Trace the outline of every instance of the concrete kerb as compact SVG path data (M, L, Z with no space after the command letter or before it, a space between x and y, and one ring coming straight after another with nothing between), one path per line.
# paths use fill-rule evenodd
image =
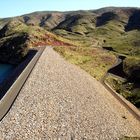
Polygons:
M18 77L16 80L5 94L1 100L0 101L0 120L4 119L3 118L7 113L12 105L18 94L21 89L26 81L30 74L37 62L43 52L45 48L46 47L40 47L38 51L32 59L25 68L22 72Z
M118 100L119 100L119 102L123 104L134 117L139 121L140 121L140 112L132 103L127 100L121 95L120 95L113 89L112 88L105 80L103 86L104 84L107 88L108 89L110 90L112 95Z

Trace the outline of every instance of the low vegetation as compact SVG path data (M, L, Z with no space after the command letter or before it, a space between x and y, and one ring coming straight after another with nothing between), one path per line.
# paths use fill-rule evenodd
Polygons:
M120 94L132 103L138 108L140 109L140 89L138 85L138 83L131 82L126 79L122 79L117 77L115 77L111 75L109 75L106 79L106 81L116 92Z
M123 67L124 71L128 77L131 81L136 81L134 82L139 81L140 81L140 57L129 57L124 60L124 63Z
M58 46L60 47L55 47L55 50L59 52L62 55L69 61L74 64L78 65L79 66L83 69L89 73L95 78L98 80L100 80L102 77L107 71L114 63L116 59L116 57L112 54L109 52L105 51L100 48L94 47L95 48L89 47L80 47L68 46L70 47Z
M53 34L43 29L38 26L34 26L30 25L28 26L20 21L15 19L13 19L4 26L0 31L0 61L3 62L14 64L17 64L21 62L22 60L27 54L30 48L39 46L50 45L56 46L63 45L69 45L73 43L68 40Z

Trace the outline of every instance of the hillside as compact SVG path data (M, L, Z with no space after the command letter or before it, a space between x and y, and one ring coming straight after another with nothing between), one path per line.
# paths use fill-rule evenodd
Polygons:
M55 46L64 45L69 45L70 40L69 42L68 40L53 34L45 30L38 26L27 25L19 20L17 19L10 19L10 21L4 25L2 29L0 31L0 61L3 62L7 62L13 64L17 64L22 61L27 54L30 48L38 46L51 45Z
M109 81L114 89L124 96L128 99L134 99L132 102L140 109L140 85L136 81L140 80L139 72L140 73L140 8L107 7L96 10L78 11L63 12L51 11L36 12L12 18L0 19L0 61L3 61L11 63L17 63L22 60L27 53L30 47L45 45L60 46L55 48L55 50L62 54L66 59L75 64L78 65L89 73L94 77L99 80L100 80L110 67L114 64L116 60L116 56L120 55L125 56L125 60L123 62L123 67L122 71L126 74L125 81L111 77Z
M111 45L117 52L120 51L125 54L125 48L129 47L133 50L137 52L137 49L133 48L132 46L136 45L137 47L139 44L139 39L135 36L139 35L139 32L137 32L140 28L140 22L139 17L140 9L136 8L124 8L106 7L108 8L103 8L98 10L82 11L60 12L36 12L18 17L13 18L20 21L28 26L39 26L58 35L59 35L73 41L79 42L84 45L91 45L96 46L97 42L99 46L106 45L104 46L109 46ZM1 27L5 24L11 20L14 20L11 18L7 18L9 19L0 19L0 23ZM114 39L118 39L118 40L122 39L126 42L121 42L116 43ZM116 45L120 45L122 47L117 48L116 49ZM134 35L134 38L131 37ZM126 43L125 44L125 46L122 44ZM95 39L96 41L93 40Z

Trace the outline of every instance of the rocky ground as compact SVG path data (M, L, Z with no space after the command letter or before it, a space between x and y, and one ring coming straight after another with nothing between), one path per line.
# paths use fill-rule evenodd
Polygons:
M47 47L43 53L37 64L34 69L18 96L15 102L10 110L3 120L0 123L0 139L3 140L40 140L80 140L115 140L123 136L140 136L140 124L108 91L98 82L88 74L76 66L72 65L67 62L50 47Z

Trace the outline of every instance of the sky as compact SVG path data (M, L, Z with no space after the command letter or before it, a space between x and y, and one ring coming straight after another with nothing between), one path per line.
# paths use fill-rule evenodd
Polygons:
M70 1L66 0L1 0L0 5L0 18L8 17L17 16L33 12L38 11L64 11L81 10L91 10L100 8L105 7L111 6L120 7L140 7L140 0L68 0Z

